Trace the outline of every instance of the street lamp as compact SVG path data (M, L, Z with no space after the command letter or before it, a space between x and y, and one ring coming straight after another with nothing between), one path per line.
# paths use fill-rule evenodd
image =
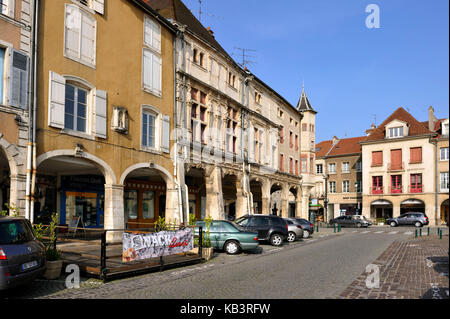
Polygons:
M359 206L360 208L358 200L359 187L360 183L357 181L355 181L355 190L357 202L356 213L356 215L359 215Z
M324 200L324 221L327 222L328 220L327 210L328 202L327 194L328 192L327 185L327 181L329 176L328 174L324 174L325 185Z

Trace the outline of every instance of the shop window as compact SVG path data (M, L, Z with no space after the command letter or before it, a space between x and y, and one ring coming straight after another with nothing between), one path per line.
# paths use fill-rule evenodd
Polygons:
M142 215L143 219L154 219L155 217L155 193L152 191L144 191L143 194L143 200L142 198L143 204L143 210Z
M138 191L136 190L126 190L124 191L125 211L125 216L129 219L137 219L138 217Z

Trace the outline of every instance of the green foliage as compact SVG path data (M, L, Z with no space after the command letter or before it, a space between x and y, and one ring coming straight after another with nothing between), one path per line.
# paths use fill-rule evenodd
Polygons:
M7 210L3 210L0 212L0 216L8 216L8 211Z
M210 227L212 223L213 219L208 215L204 220L206 228L206 233L204 233L203 238L203 247L212 247L211 241L210 238Z
M193 227L195 226L196 218L195 214L189 214L189 218L188 225L189 227Z
M155 231L157 232L161 231L166 230L167 226L166 227L166 222L164 217L159 216L157 221L155 223Z
M7 210L2 210L0 213L1 216L8 216L18 217L20 214L20 209L14 204L10 205L7 203L5 203L5 205L7 208ZM9 210L9 214L8 212Z
M36 239L42 242L42 239L44 235L48 230L48 227L46 227L41 223L39 224L37 224L33 225L34 229L34 232Z

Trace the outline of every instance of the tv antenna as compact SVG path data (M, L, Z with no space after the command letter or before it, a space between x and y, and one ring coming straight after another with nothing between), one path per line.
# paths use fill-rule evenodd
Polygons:
M373 114L374 120L374 124L376 127L376 114Z
M218 19L222 19L221 17L211 14L203 12L202 8L202 4L203 0L198 0L199 5L198 16L198 20L201 22L202 15L204 14L210 17L216 18Z
M239 58L242 58L241 63L237 63L243 68L251 64L255 64L257 62L247 59L250 58L256 58L256 56L246 54L248 53L246 52L256 52L256 50L243 48L235 47L233 48L236 50L242 51L239 54ZM232 55L234 55L233 53Z

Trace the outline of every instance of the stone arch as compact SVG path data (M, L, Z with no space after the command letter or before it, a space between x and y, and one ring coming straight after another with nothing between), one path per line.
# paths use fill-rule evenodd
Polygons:
M172 176L168 170L161 166L157 164L148 162L143 162L145 163L140 163L134 164L128 167L122 174L120 178L119 183L120 185L124 185L124 183L128 175L135 170L144 168L153 169L159 172L161 176L164 180L168 189L174 187L174 181Z
M61 150L56 150L47 152L38 156L36 160L36 165L38 169L40 164L46 160L54 157L63 156L68 156L86 159L94 164L100 169L103 174L105 179L105 183L108 185L113 185L117 184L117 180L113 170L106 162L99 158L89 153L83 151L76 155L74 150L70 149L65 149Z
M24 159L23 163L19 163L18 164L17 159L22 156L22 155L19 149L14 145L10 143L0 135L0 147L4 152L8 161L9 169L12 176L16 176L19 172L17 167L22 164L25 165L25 161Z

